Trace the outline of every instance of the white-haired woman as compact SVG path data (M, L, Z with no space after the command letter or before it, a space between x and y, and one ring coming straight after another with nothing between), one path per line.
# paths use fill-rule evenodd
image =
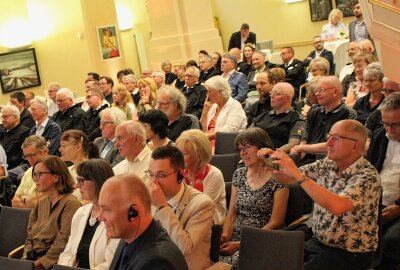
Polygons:
M333 41L337 39L343 38L347 38L348 36L348 28L343 22L342 24L343 15L342 11L338 9L334 9L330 12L329 17L329 23L322 26L321 38L325 41Z
M216 132L236 132L245 130L247 125L246 115L240 103L231 97L231 89L228 82L220 76L215 76L205 81L205 86L208 92L200 120L203 130L207 135L211 143L213 150L215 147Z

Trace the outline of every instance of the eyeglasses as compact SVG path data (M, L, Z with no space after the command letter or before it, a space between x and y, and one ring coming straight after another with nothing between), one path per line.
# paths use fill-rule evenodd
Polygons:
M332 89L336 89L333 87L329 88L319 87L320 88L316 88L315 87L314 92L315 95L319 93L320 94L322 94L328 90Z
M244 151L248 151L248 149L253 145L249 144L244 144L246 145L241 146L243 145L238 146L237 149L237 150L239 153L243 151L244 149Z
M45 174L54 174L54 173L49 171L45 171L43 172L33 172L32 174L32 178L39 179Z
M382 89L382 93L385 94L387 94L388 95L393 93L397 91L393 89Z
M390 128L399 128L400 126L400 122L394 123L390 123L381 121L381 123L385 126L383 127Z
M353 138L343 136L336 134L328 134L327 137L328 140L331 139L336 142L341 139L345 139L350 140L357 142L357 140Z
M56 103L61 103L69 99L70 98L65 98L67 99L56 99Z
M16 117L16 115L3 115L2 114L1 119L4 120L12 116Z
M168 176L178 172L180 170L177 170L170 173L160 172L158 172L154 174L153 172L149 171L145 171L145 175L150 179L154 178L159 180L163 180L168 177Z
M96 95L87 95L86 98L86 100L90 99L92 97Z
M193 78L196 77L196 76L188 74L185 74L185 77L189 78Z
M378 81L378 79L375 79L369 80L366 79L362 81L366 84L372 84Z
M26 161L27 159L35 157L39 152L39 151L36 152L31 154L27 154L25 155L24 153L23 157Z
M174 103L172 102L156 102L156 105L161 106L165 106L171 103Z
M114 124L114 122L110 121L100 121L100 125L104 125L103 126L107 124Z
M91 181L93 180L84 177L78 176L77 175L76 179L78 183L80 186L84 186L84 181Z

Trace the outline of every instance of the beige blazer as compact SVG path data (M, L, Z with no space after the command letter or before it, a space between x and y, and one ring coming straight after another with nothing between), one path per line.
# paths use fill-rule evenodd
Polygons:
M179 247L185 258L188 266L190 270L202 270L211 266L210 254L211 234L211 229L213 222L214 208L214 204L208 196L185 184L185 191L175 213L172 208L168 207L163 208L154 214L154 218L159 221L166 230L174 243Z
M104 223L100 222L93 236L89 249L89 253L90 269L103 270L108 270L112 260L120 239L108 239L106 235L106 231ZM91 203L79 208L73 217L71 225L71 233L65 249L60 255L58 262L58 264L68 266L73 266L77 265L76 258L77 249L81 240L85 227L93 206L93 204Z

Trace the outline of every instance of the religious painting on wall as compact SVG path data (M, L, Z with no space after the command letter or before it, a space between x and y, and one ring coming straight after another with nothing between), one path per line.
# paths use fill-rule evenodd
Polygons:
M336 8L342 11L344 17L354 16L353 10L352 6L353 0L335 0Z
M328 20L329 14L331 12L332 8L332 4L330 0L309 0L309 4L310 10L311 21L315 21Z
M41 84L38 67L35 50L34 48L0 54L0 82L3 93L13 92L14 91L34 87L42 85Z
M97 28L97 32L99 44L102 60L105 60L120 57L120 49L118 41L117 30L116 25L111 25L113 26L109 26L99 27Z

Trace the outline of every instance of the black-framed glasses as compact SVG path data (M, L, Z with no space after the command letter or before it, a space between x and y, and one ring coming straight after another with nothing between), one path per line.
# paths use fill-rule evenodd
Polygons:
M38 150L37 152L29 154L23 155L23 159L27 160L27 159L35 157L39 152Z
M77 175L76 179L80 186L84 186L84 181L93 181L90 179L84 177L78 176Z
M335 142L341 139L345 139L350 140L357 142L357 140L353 138L348 137L339 135L337 134L328 134L327 137L328 140L331 139L335 141Z
M384 127L389 128L399 128L400 126L400 122L394 123L390 123L382 121L381 122L381 123Z
M253 145L249 144L244 144L246 145L239 145L236 150L240 153L241 152L244 150L244 151L248 151L248 149Z
M150 179L154 178L159 180L163 180L168 177L168 176L178 172L179 170L174 171L170 173L160 172L154 173L148 170L149 171L145 171L145 175Z
M32 172L32 178L41 179L42 176L46 174L54 174L54 172L48 171L44 171L42 172Z

